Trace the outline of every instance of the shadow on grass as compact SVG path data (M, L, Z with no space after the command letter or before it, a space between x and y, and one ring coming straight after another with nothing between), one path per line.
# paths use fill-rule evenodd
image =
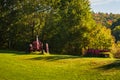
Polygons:
M117 60L109 64L99 67L97 68L104 70L116 69L120 69L120 60Z
M23 55L27 53L20 51L18 51L6 50L0 50L0 53L9 54Z
M30 60L41 60L52 61L65 59L69 59L80 58L80 56L76 56L66 55L45 55L41 56L29 59Z

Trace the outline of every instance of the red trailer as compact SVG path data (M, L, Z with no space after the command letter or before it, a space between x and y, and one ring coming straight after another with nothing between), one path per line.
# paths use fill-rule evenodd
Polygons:
M105 52L110 52L110 50L102 49L104 50L96 49L89 49L87 50L86 51L85 56L93 57L91 56L98 57L105 57L110 55L107 54L101 54Z

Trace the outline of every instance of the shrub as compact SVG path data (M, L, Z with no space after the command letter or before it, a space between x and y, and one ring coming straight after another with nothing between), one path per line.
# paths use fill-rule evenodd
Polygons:
M120 58L120 50L117 50L117 51L114 55L115 58Z

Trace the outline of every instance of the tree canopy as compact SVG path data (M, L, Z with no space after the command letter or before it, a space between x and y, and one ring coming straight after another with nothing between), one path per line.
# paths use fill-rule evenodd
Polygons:
M40 40L44 43L44 42L48 42L50 46L50 51L56 53L78 54L81 54L82 49L93 48L110 48L113 40L110 30L101 26L101 25L96 24L94 20L93 19L92 13L90 8L90 4L89 0L45 0L47 1L39 0L0 0L1 3L0 8L0 33L1 37L0 38L1 43L0 41L1 48L7 48L19 50L25 50L28 44L29 43L34 40L36 35L39 35Z

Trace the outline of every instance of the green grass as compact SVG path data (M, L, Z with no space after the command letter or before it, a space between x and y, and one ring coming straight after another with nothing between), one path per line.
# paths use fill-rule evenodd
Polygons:
M120 76L120 60L107 58L85 58L77 56L63 55L34 55L24 54L19 52L13 51L15 52L9 51L0 51L0 80L119 80Z

